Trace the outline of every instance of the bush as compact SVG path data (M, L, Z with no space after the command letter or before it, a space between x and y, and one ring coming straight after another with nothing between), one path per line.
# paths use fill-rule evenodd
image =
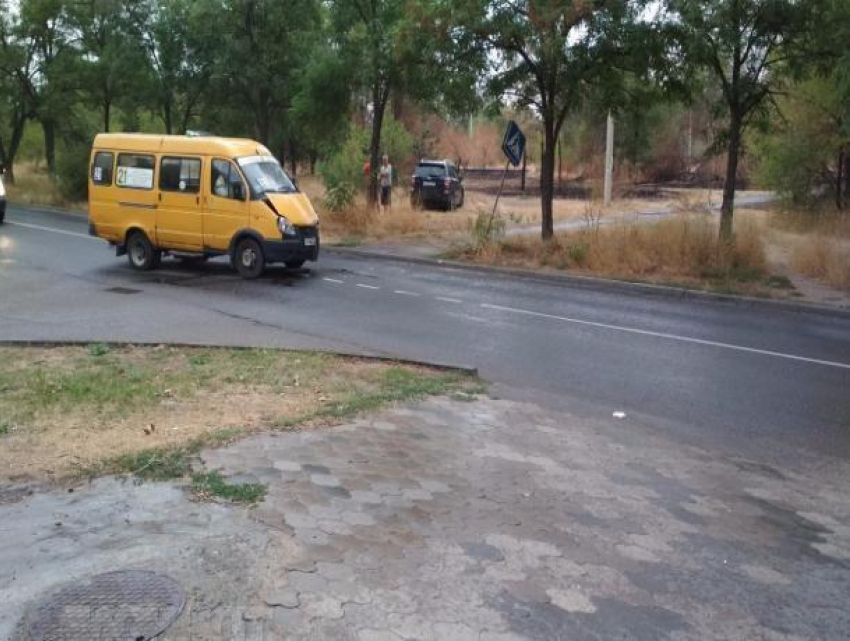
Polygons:
M352 186L363 184L363 165L368 157L369 135L364 127L352 127L342 147L328 159L319 164L318 170L329 191L345 183Z
M90 141L77 141L60 147L57 154L56 170L58 186L62 197L72 202L83 201L87 199L88 175L88 169L91 145Z
M335 186L328 189L324 198L324 204L327 209L332 212L342 212L352 207L355 201L356 187L352 184L348 182L341 182Z
M363 169L364 165L369 158L370 131L367 127L355 126L351 127L343 145L328 159L320 164L318 169L329 191L345 183L355 187L364 184ZM381 146L383 154L388 155L394 167L394 182L398 183L402 170L409 162L413 147L413 138L401 122L397 121L387 114L383 122Z
M813 78L794 86L794 91L781 101L784 118L783 124L758 139L757 149L759 177L768 187L775 190L792 203L813 209L822 196L834 191L836 163L839 151L846 142L847 136L831 113L841 113L845 100L839 91L837 79L833 78Z
M504 238L506 225L504 220L499 217L491 217L491 213L479 213L472 226L471 233L475 250L480 250Z

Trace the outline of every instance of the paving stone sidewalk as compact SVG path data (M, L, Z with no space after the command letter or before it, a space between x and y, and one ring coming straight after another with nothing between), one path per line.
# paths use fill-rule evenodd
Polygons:
M205 465L237 480L266 483L269 495L255 509L193 502L179 486L104 479L74 492L49 492L0 506L0 639L9 637L27 601L65 581L115 569L134 568L167 572L187 589L188 607L163 639L495 640L530 639L846 639L850 624L850 495L847 491L850 468L839 462L829 468L785 470L669 441L627 419L582 419L507 400L458 401L434 399L331 429L259 435L202 455Z

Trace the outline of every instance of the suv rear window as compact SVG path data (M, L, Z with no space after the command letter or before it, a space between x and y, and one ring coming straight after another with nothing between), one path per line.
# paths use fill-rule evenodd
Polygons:
M446 169L444 165L432 164L419 164L415 171L415 176L420 177L429 178L446 177Z

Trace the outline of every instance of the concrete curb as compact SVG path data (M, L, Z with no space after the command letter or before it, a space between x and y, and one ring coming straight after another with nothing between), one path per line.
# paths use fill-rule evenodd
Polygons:
M225 345L206 343L196 343L157 341L121 341L109 340L105 341L72 339L62 340L0 339L0 346L9 347L43 347L47 348L73 346L85 346L97 343L113 347L155 347L162 346L191 349L220 349L243 350L259 349L296 352L312 352L336 356L388 363L425 367L446 372L454 372L465 375L478 377L477 367L446 363L435 361L427 361L393 357L388 355L338 351L322 349L296 349L281 347L268 347L248 345Z
M427 258L375 252L364 249L345 247L325 246L325 252L338 255L467 271L482 274L519 278L529 281L565 287L589 289L627 294L639 294L663 297L727 303L770 311L807 314L850 319L850 309L830 307L808 303L790 302L718 293L645 283L640 283L571 274L544 273L528 269L478 265L460 261L435 258Z

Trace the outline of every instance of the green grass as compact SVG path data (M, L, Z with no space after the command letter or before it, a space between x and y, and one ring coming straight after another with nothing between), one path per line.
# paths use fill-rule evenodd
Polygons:
M105 459L94 465L77 468L77 476L90 479L110 474L134 476L139 479L149 481L164 481L182 478L192 473L192 463L203 448L223 445L234 440L244 433L240 429L221 429L193 439L185 444L176 446L165 446L148 448L131 453Z
M158 404L164 398L189 398L200 389L215 391L234 384L262 383L281 393L290 384L311 384L327 372L334 357L323 354L285 352L277 350L176 349L172 348L137 350L110 347L101 343L94 343L65 362L47 366L24 363L15 358L0 360L0 387L4 398L0 398L0 414L11 423L28 424L38 415L52 412L63 413L83 408L92 412L119 411L125 415Z
M26 452L9 449L4 464L14 473L15 461L27 456L49 461L62 474L78 478L89 478L111 474L125 474L153 482L190 477L200 449L221 445L249 433L265 429L294 429L307 423L332 423L392 404L440 394L467 401L486 390L481 380L456 372L438 371L402 364L358 361L321 353L255 349L125 347L98 343L80 347L40 348L0 347L0 436L28 435ZM219 402L233 394L255 394L276 409L250 423L217 430L212 426L221 425L217 416L202 417L207 425L199 424L178 444L149 445L158 441L154 437L132 452L109 456L109 452L123 451L121 432L125 424L139 430L150 423L155 411L160 429L175 419L171 406L184 407L199 395L216 395ZM69 453L76 450L74 425L85 424L91 443L90 456L77 459ZM190 411L204 413L203 406ZM66 453L63 439L69 439Z
M318 407L312 412L295 417L290 417L276 423L278 427L286 428L323 419L340 420L365 412L376 410L390 403L419 400L428 396L458 394L473 395L483 393L485 387L481 381L472 377L454 372L444 372L436 374L426 374L397 367L393 367L382 372L372 389L353 389L344 394L341 398Z
M265 497L266 487L261 484L229 484L218 472L212 471L195 473L192 478L192 489L196 496L203 499L211 497L217 497L235 503L257 503Z

